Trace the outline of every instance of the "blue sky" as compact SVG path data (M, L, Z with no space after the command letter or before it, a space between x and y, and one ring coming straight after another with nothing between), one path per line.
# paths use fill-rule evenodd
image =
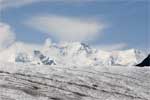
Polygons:
M1 8L1 16L0 21L9 24L15 33L16 35L16 40L20 41L32 43L43 43L44 40L49 37L55 42L64 41L68 41L68 37L70 40L77 41L87 42L89 44L99 46L119 46L123 48L131 48L148 49L150 44L150 34L150 26L148 25L150 22L150 2L147 0L108 0L104 1L96 0L93 1L83 0L83 2L79 1L73 1L75 0L70 1L66 0L59 2L59 0L56 2L51 2L48 0L35 2L35 0L26 0L27 2L21 2L18 0L14 0L14 2L8 2L11 0L6 0ZM21 3L16 4L15 1ZM60 24L58 27L57 23ZM47 19L48 20L44 20L44 18ZM54 29L51 28L56 28ZM69 33L66 32L71 32Z

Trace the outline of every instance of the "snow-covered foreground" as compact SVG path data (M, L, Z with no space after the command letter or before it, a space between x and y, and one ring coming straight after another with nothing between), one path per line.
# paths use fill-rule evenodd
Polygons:
M138 68L140 67L128 66L125 67L121 66L108 66L110 67L104 66L90 66L86 67L82 66L61 66L55 65L51 66L37 65L25 65L21 64L3 63L4 64L0 64L0 100L150 100L150 68L148 67Z

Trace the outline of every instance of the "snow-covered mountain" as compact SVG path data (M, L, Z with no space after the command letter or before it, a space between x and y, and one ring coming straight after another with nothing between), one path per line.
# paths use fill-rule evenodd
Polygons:
M67 43L63 43L55 44L48 41L42 46L20 43L16 43L10 47L0 52L0 100L62 100L150 100L150 67L142 67L142 68L130 66L137 63L145 57L144 53L138 50L132 49L121 51L112 51L110 52L92 48L86 44L77 42ZM125 67L121 67L124 65Z
M135 49L131 49L122 51L105 51L98 49L91 48L89 45L82 43L77 42L65 43L57 43L59 44L51 43L48 39L43 46L36 45L32 45L21 43L16 43L7 49L0 52L0 61L3 62L21 63L36 64L40 64L49 65L53 64L62 65L72 65L76 66L78 65L82 66L101 65L108 65L106 66L115 65L134 65L140 62L145 58L145 54L141 51Z

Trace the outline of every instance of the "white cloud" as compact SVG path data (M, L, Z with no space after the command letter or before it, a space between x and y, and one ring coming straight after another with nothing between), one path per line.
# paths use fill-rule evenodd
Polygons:
M10 26L4 23L1 23L0 21L0 49L7 47L13 43L15 39L15 34L14 33L10 27Z
M99 35L100 35L102 31L104 28L104 24L97 21L90 20L86 19L75 18L69 17L59 16L49 15L45 15L47 16L42 16L34 17L25 22L25 24L31 27L41 31L42 32L47 34L60 41L88 41L94 39Z
M95 46L96 48L109 51L120 50L122 50L128 47L129 46L125 43L119 43L117 44L113 44L105 45Z

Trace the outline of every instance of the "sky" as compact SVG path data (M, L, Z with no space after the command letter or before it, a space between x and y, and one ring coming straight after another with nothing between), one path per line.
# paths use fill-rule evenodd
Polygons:
M71 42L77 41L84 42L99 48L120 49L135 48L143 50L149 50L150 46L150 25L149 27L150 19L150 0L0 0L0 40L4 40L6 41L11 40L7 44L13 41L20 41L28 43L34 43L39 44L43 43L46 38L50 38L54 42L60 42L64 41Z

